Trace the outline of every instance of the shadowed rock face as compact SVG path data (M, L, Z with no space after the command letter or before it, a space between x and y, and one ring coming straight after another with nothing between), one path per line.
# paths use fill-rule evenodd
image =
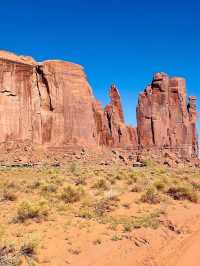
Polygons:
M82 67L72 63L55 60L38 63L30 57L18 56L0 50L0 143L27 141L32 144L55 148L64 148L75 146L97 147L101 146L142 151L146 149L159 150L170 150L186 158L198 157L198 140L196 130L196 123L197 117L195 97L189 97L189 101L186 101L185 80L181 78L170 78L164 73L156 73L152 82L139 97L137 112L138 127L134 128L125 124L124 115L119 92L114 84L110 89L110 102L104 109L94 97Z
M176 153L183 157L187 157L189 158L198 156L198 141L196 129L197 112L196 111L195 97L190 97L187 104L186 91L185 79L176 77L174 78L170 78L164 73L157 73L154 77L151 85L146 88L144 92L139 95L137 110L138 132L138 141L141 149L147 148L156 149L167 149Z

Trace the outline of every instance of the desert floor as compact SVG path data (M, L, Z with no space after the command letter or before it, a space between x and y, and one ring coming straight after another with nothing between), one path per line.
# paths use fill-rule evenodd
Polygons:
M200 207L199 203L200 179L200 169L183 167L175 169L165 166L157 165L149 160L144 167L132 167L114 164L110 165L104 165L87 162L70 162L60 167L44 166L28 168L24 167L0 167L0 266L21 265L30 265L59 266L69 265L78 266L171 266L199 266L200 256L199 250L200 240Z

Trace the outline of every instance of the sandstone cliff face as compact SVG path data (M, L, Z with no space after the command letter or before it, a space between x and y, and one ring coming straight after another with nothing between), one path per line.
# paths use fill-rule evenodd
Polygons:
M146 88L144 92L140 94L137 109L138 133L138 138L140 149L148 148L164 150L163 149L172 151L183 157L187 157L189 158L198 156L198 141L196 129L197 112L196 111L195 97L190 97L188 104L186 98L186 89L185 80L182 78L170 78L164 73L157 73L154 77L151 85Z
M109 147L126 149L127 148L137 149L138 144L137 137L137 132L136 128L132 128L131 126L127 126L124 121L124 115L119 92L116 86L112 85L109 92L110 99L110 103L103 109L98 101L95 101L93 105L94 116L96 124L96 134L97 144L107 146Z
M0 148L3 143L27 142L34 145L40 145L50 148L65 148L77 146L82 147L103 147L124 149L142 152L146 150L158 151L169 150L181 157L188 158L198 158L198 141L196 129L197 112L196 107L196 98L191 96L187 102L185 87L185 80L181 78L170 78L164 73L156 73L152 82L139 97L137 112L138 127L134 128L125 124L124 115L119 92L116 86L112 85L110 89L110 102L104 109L94 97L82 67L72 63L56 60L46 61L39 64L30 57L18 56L0 50Z
M32 101L33 97L32 84L33 71L34 67L30 65L19 62L10 61L6 59L0 59L0 126L1 130L0 137L0 142L3 142L13 140L24 140L32 138Z
M36 67L36 86L38 89L38 98L35 103L35 119L34 124L37 129L35 139L39 141L39 143L45 143L51 146L59 146L71 144L86 145L95 145L95 140L93 135L95 130L95 123L92 110L93 96L89 85L84 74L83 70L80 66L70 63L58 61L46 61L41 65Z
M84 73L82 67L74 64L60 61L47 61L41 64L36 64L31 61L18 58L6 53L0 56L0 125L1 129L0 142L11 141L23 141L27 140L33 143L56 147L61 147L68 144L93 145L96 143L93 135L95 130L95 123L93 115L92 105L94 100L92 95L91 90Z
M107 145L112 147L125 148L137 148L137 133L136 129L126 125L124 121L124 116L119 92L115 85L112 85L110 89L110 103L105 107L104 112L104 118L107 122L108 128L108 141Z

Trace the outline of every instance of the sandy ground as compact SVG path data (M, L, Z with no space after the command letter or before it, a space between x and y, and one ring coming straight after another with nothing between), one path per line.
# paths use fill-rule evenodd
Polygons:
M200 254L199 250L200 244L200 231L197 231L183 241L182 244L179 250L179 244L178 246L175 254L173 254L174 256L173 260L175 261L168 266L170 266L174 265L175 266L199 266L200 264Z
M163 200L153 204L139 200L146 190L138 192L131 191L130 188L136 184L141 185L145 179L153 184L157 179L179 182L180 178L188 185L195 181L195 186L199 188L199 170L185 169L181 170L155 167L134 170L134 176L139 176L135 183L130 183L130 170L126 168L117 168L117 178L115 168L100 166L93 168L80 166L77 171L79 175L71 173L71 167L56 169L13 169L0 171L0 195L5 189L11 193L16 193L17 197L14 201L0 199L0 229L5 231L4 236L6 240L16 243L16 247L20 247L27 236L37 236L40 240L37 254L36 265L41 266L156 266L200 266L200 202L193 202L185 199L175 200L160 190L159 194ZM48 201L50 209L48 219L28 219L23 222L12 222L20 203L28 199L31 203L44 197ZM118 201L109 201L110 211L103 214L109 220L101 221L95 216L91 219L80 216L83 203L88 207L96 201L103 199L113 191L119 191ZM72 184L75 177L85 177L86 182L84 186L85 194L78 202L67 204L61 201L60 194L67 184ZM122 222L113 228L112 218L125 217L128 224L130 217L142 217L142 222L148 222L147 226L133 227L128 231ZM115 176L115 183L110 183L109 190L102 191L93 187L99 177L112 181ZM159 225L156 229L150 223L155 222L155 218L144 218L155 211L159 211L158 221ZM52 184L57 187L57 191L44 191L44 188L52 188ZM30 266L24 257L22 266ZM120 180L118 177L120 172Z
M200 246L200 232L198 232L196 236L195 234L188 242L186 241L183 246L182 251L182 256L180 257L175 265L178 266L199 266L200 264L200 254L199 250Z

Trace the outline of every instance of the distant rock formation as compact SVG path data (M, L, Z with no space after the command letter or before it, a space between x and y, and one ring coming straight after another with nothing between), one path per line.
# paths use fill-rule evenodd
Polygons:
M100 147L127 149L135 151L152 150L168 150L186 158L198 158L198 141L196 129L197 114L195 97L189 97L189 101L186 101L185 80L181 78L170 78L164 73L156 73L152 82L139 97L137 109L137 128L125 125L124 115L119 92L114 84L110 89L110 103L103 109L93 95L82 67L72 63L56 60L46 61L42 63L38 63L30 57L19 56L0 50L0 147L6 142L28 142L33 145L41 145L48 148L60 148L67 149L67 146Z
M98 101L95 101L93 108L96 123L97 137L99 145L104 145L109 147L122 148L130 148L137 149L138 145L137 134L137 129L126 125L124 119L124 115L122 107L121 100L117 87L114 85L112 85L109 92L110 98L110 103L103 109Z
M81 66L70 63L59 61L49 61L39 64L32 64L32 61L26 61L8 56L5 53L4 58L0 58L0 126L1 130L0 137L0 142L11 141L23 141L28 140L36 144L58 147L69 144L91 145L96 143L93 134L95 127L95 123L93 115L92 104L94 100L90 87L87 81L83 70Z
M196 128L197 113L196 108L196 97L189 97L189 102L187 102L186 95L186 86L184 78L175 77L170 79L164 72L155 74L151 85L146 88L144 92L139 95L139 99L137 109L138 142L140 149L156 149L172 151L182 157L193 158L198 157L198 140Z

